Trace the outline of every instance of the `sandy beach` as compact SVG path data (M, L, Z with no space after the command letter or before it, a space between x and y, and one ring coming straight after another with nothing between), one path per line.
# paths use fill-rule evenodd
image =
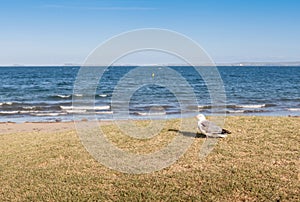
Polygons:
M0 133L1 135L5 134L18 133L28 133L35 132L48 133L52 133L66 131L74 130L76 128L73 122L50 123L45 123L47 122L43 123L0 123Z
M225 127L233 132L227 138L219 139L217 144L211 153L204 159L199 159L199 150L205 139L201 136L194 138L194 142L185 154L176 163L162 170L151 173L138 175L122 173L105 167L93 159L80 142L73 122L59 123L0 123L0 148L1 152L0 161L0 201L59 201L75 200L82 201L86 200L115 201L125 200L136 201L146 200L157 201L167 200L176 201L197 200L232 201L277 200L282 201L299 201L300 181L299 166L300 119L296 117L237 117L227 117ZM176 135L173 129L177 127L177 122L171 119L158 136L148 140L134 140L123 135L116 126L107 122L101 126L110 140L120 148L134 153L137 152L150 153L161 148L172 138ZM142 120L137 123L143 125Z

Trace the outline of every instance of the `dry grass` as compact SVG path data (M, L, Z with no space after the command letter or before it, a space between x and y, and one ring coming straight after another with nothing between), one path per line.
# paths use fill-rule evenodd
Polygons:
M244 201L299 201L300 185L299 163L300 129L300 119L288 117L229 117L226 122L226 128L233 132L226 139L220 139L212 152L205 159L199 160L199 150L205 139L201 138L196 138L186 154L170 167L153 173L137 175L120 173L109 169L96 162L85 150L80 143L75 131L46 134L39 132L0 135L0 201L123 201ZM120 147L129 151L147 153L165 145L175 134L167 128L176 129L176 121L170 121L158 136L148 140L134 140L123 135L118 128L108 125L104 127L110 140Z

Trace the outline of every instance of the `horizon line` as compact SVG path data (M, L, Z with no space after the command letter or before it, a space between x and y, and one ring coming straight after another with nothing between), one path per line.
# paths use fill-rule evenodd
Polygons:
M259 62L219 62L213 63L217 66L252 66L256 65L265 66L272 66L281 65L285 66L289 65L296 66L300 66L300 61L284 61L280 62L280 61L273 62L269 61L261 61ZM98 64L90 65L86 65L75 63L65 63L63 64L0 64L0 67L57 67L55 66L60 67L68 66L72 67L83 66L109 66L106 64L101 64L103 65ZM185 64L169 63L145 64L129 63L126 63L122 64L118 64L108 65L111 66L191 66L193 65ZM195 66L214 66L212 65L198 64Z

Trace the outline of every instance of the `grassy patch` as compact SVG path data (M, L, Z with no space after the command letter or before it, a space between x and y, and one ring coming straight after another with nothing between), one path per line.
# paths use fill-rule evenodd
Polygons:
M255 200L260 201L268 200L273 201L299 201L300 185L299 164L300 130L300 119L288 117L228 117L226 121L226 128L233 132L227 138L219 140L212 152L205 159L199 159L199 150L205 139L197 137L184 156L171 166L160 171L148 174L137 175L120 173L109 169L96 162L86 151L79 141L75 131L51 133L51 134L37 132L17 134L0 135L0 201L96 201L163 201L167 200L172 201L251 201ZM148 139L139 140L124 135L120 129L113 125L102 126L109 140L122 149L137 153L150 153L164 146L178 134L170 129L178 129L178 123L175 119L167 122L160 134ZM138 122L138 126L148 126L148 122ZM192 124L197 120L191 120Z

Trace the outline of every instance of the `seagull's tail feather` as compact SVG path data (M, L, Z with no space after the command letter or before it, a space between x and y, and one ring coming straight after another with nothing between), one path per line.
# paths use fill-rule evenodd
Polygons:
M221 135L222 134L231 134L231 132L230 131L226 129L222 129Z

